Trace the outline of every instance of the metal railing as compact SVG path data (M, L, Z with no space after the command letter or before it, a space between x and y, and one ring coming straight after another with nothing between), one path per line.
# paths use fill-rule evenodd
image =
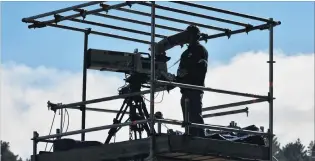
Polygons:
M204 14L198 14L191 11L177 9L170 6L165 6L159 5L154 2L127 1L113 5L103 4L106 2L89 2L62 9L33 16L21 19L26 23L31 23L27 28L37 28L52 27L75 31L84 33L84 51L82 101L58 106L57 109L67 108L78 109L82 110L82 129L74 131L51 135L43 136L39 136L37 132L34 132L33 143L33 156L37 155L37 142L50 142L47 139L77 134L81 134L81 140L85 141L85 133L95 131L108 129L114 127L128 126L133 124L150 123L151 135L151 140L150 157L154 156L155 143L154 126L155 123L164 123L181 125L188 120L181 121L162 119L156 119L154 116L154 93L166 89L160 88L155 89L157 85L170 85L183 88L187 88L219 93L255 98L252 100L220 105L204 108L203 111L226 108L267 101L269 104L269 132L267 133L243 130L214 125L207 125L192 123L186 125L186 130L188 126L235 132L240 132L268 136L269 138L269 145L272 145L273 129L273 98L273 64L275 63L273 59L273 28L282 23L271 18L269 19L243 14L189 2L182 2L176 1L171 3L188 6L199 9L217 12L258 21L262 24L256 26L249 24L211 16ZM219 31L220 33L212 35L206 35L201 37L200 41L226 36L229 38L233 35L243 33L248 33L255 30L269 30L269 92L266 96L216 89L177 83L158 80L156 80L155 75L154 46L156 37L162 38L168 35L156 34L155 28L163 29L174 32L180 32L184 30L176 27L157 24L155 19L157 19L184 24L193 24L203 28ZM113 96L90 100L86 100L86 81L87 67L86 62L88 46L88 38L89 34L110 37L123 40L136 42L151 45L151 73L150 90L129 94ZM107 110L92 108L87 108L86 105L94 103L108 101L142 94L150 94L150 118L146 120L142 120L134 122L128 122L119 124L109 125L85 129L85 116L86 110L106 112L118 112L114 110ZM235 30L180 19L167 16L157 15L155 11L157 9L164 10L214 21L222 22L228 24L232 24L241 28ZM91 28L85 29L72 26L60 25L64 21L69 21L86 24L134 33L142 35L150 36L151 40L146 40L96 31ZM151 26L151 32L145 32L128 28L99 23L87 20L78 20L79 16L84 18L88 15L107 18L147 26ZM118 10L128 14L130 13L142 16L151 17L151 22L146 22L112 15L107 11ZM132 7L135 5L139 5L152 8L150 13L123 8L127 6ZM99 5L99 9L87 10L83 8L94 5ZM77 13L67 16L59 15L69 11L74 11ZM52 20L40 21L36 19L53 16ZM270 157L270 161L272 161L272 146L269 146ZM105 11L106 14L100 13Z

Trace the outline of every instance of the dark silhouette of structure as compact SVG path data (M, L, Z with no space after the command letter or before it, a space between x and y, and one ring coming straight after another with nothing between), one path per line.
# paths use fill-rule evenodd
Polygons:
M272 145L273 129L273 65L275 62L273 59L273 28L281 23L272 19L267 19L193 3L177 1L172 3L225 14L232 15L257 21L261 23L260 25L254 25L192 12L187 10L182 10L167 6L159 5L154 2L128 1L119 3L112 5L108 5L103 2L89 2L74 6L21 19L24 23L31 23L28 28L37 28L54 27L84 33L84 57L83 74L82 101L68 104L58 104L51 107L55 110L67 108L78 109L82 111L82 129L68 132L44 136L39 136L37 132L34 132L33 143L33 151L32 160L37 161L75 161L80 160L99 161L122 160L142 160L145 158L151 160L157 159L165 161L172 160L172 161L189 159L200 160L207 160L216 158L220 158L224 160L268 160L272 161L272 146L268 146L259 144L254 144L252 140L261 140L256 136L262 136L267 137L270 145ZM157 24L155 19L158 19L185 24L192 24L199 27L219 31L220 33L212 35L202 34L199 41L205 41L216 38L223 37L229 38L236 34L252 32L256 30L269 30L269 92L265 95L260 95L217 89L171 82L157 79L155 68L156 59L155 46L155 38L163 38L167 35L156 34L155 29L158 28L168 30L174 32L182 32L183 29L165 25ZM86 75L88 67L88 38L90 34L109 37L134 42L151 45L150 64L150 73L149 80L150 90L141 91L90 100L86 100ZM154 93L158 91L165 90L168 85L180 87L247 97L255 98L251 100L233 103L204 108L203 111L208 111L212 110L245 105L254 103L265 102L269 102L269 132L265 132L252 130L257 128L237 128L214 125L200 124L190 123L188 118L183 121L155 118L154 103ZM128 121L124 123L119 123L86 129L85 124L86 110L90 110L108 112L114 112L102 109L94 109L86 107L86 105L99 102L142 95L150 93L150 103L149 118L142 120ZM85 133L95 131L126 126L149 123L150 134L149 137L141 139L111 144L102 144L85 141ZM237 135L237 139L224 140L221 133L212 136L212 138L193 138L189 136L183 135L164 134L156 133L154 127L155 122L159 124L164 123L191 127L204 128L228 132ZM227 28L214 26L155 14L157 9L178 13L238 26L240 29L232 30ZM62 21L69 21L81 23L144 35L151 36L150 41L107 33L96 31L91 28L84 29L73 26L61 25ZM151 32L146 32L118 26L86 20L90 16L95 16L108 18L147 26L151 26ZM135 14L143 16L151 17L151 22L146 22L128 18L111 15L111 10L118 10L128 14ZM51 153L43 152L37 153L37 144L40 142L53 142L56 149ZM75 134L81 134L81 141L61 139L64 136L74 135ZM150 7L151 13L134 10L138 5ZM91 10L83 9L87 6L99 5L99 8ZM253 134L254 138L248 139L248 137L241 139L245 134ZM52 20L41 21L37 19L44 18L53 16ZM61 15L70 11L74 11L77 13L66 16ZM57 138L57 141L51 141L50 138ZM70 147L82 147L73 149ZM127 6L131 8L124 8Z

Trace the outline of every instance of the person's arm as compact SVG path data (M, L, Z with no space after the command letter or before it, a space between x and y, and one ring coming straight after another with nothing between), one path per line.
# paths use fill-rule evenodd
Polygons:
M192 56L189 63L189 67L187 69L188 76L192 79L197 76L201 74L199 73L206 73L207 68L208 64L208 54L205 48L201 46L197 46L197 48L192 51Z
M197 46L192 52L192 56L190 57L188 61L185 61L183 66L181 66L181 61L177 74L176 78L177 82L182 83L188 83L192 80L198 78L201 74L205 74L207 69L207 64L208 54L206 50L201 46Z

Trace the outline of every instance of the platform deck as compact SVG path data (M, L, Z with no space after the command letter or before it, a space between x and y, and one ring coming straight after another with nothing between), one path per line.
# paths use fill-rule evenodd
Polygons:
M157 156L159 161L183 161L187 160L200 161L221 161L244 160L268 160L268 147L249 144L228 141L200 138L176 135L162 135L156 137L156 148ZM37 161L115 161L119 160L124 161L136 159L132 157L137 157L143 158L148 156L150 148L150 141L147 137L146 139L127 141L109 144L81 149L74 149L66 151L43 154L37 155Z

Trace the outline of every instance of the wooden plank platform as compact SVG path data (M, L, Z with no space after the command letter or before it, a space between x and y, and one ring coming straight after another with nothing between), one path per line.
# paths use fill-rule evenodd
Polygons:
M249 144L218 140L175 135L162 135L156 137L156 151L159 161L211 161L221 161L244 160L268 160L268 147ZM66 151L41 154L37 155L37 161L115 161L119 160L124 161L129 161L138 158L143 158L149 156L150 146L150 141L147 137L146 139L128 141L110 144L105 144L100 146L90 147L82 149L74 149Z

